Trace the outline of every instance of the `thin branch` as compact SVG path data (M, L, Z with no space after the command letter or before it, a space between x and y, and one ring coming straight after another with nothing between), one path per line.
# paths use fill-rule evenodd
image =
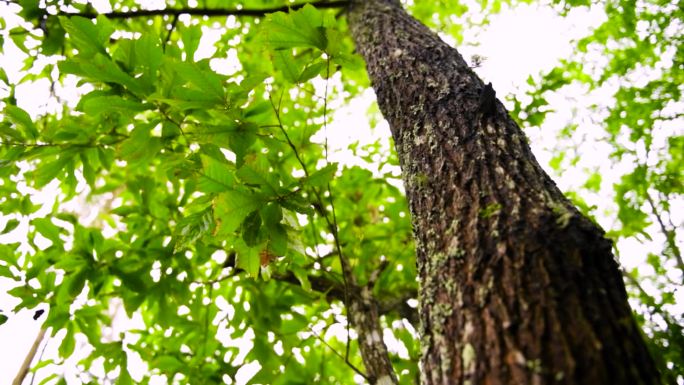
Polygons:
M350 324L354 324L361 336L383 335L379 318L379 308L376 300L368 298L373 295L366 287L362 293L356 282L353 271L348 259L343 254L340 240L332 190L328 184L327 189L331 210L332 220L328 215L321 193L318 189L312 188L316 200L312 204L317 213L324 219L333 237L334 245L340 261L344 288L343 293L347 319L347 338L346 351L344 359L347 364L353 367L349 360L350 346ZM369 383L374 383L378 376L391 378L391 383L396 383L396 375L392 366L384 341L380 340L370 346L359 344L363 360L370 374L364 375L358 371ZM281 131L304 170L305 176L309 176L308 170L300 157L295 145L291 141L284 128L280 115L280 105L282 101L283 92L277 107L269 94L269 100L274 111ZM326 82L326 89L324 99L324 128L327 128L327 94L328 86ZM327 158L327 134L326 136L326 162ZM328 64L328 79L329 77L329 62ZM377 366L374 360L379 360Z
M349 283L355 284L352 270L348 260L345 257L342 252L338 234L338 227L334 203L333 194L329 184L327 184L327 191L328 191L332 215L332 224L328 221L327 214L325 218L333 233L334 240L343 274L343 278L345 287L345 296L348 297L349 293ZM325 157L326 165L329 165L328 155L329 153L327 131L327 102L330 71L330 57L327 56L326 78L323 102L323 121L325 148ZM349 364L348 360L350 351L350 321L349 318L346 324L347 342L345 356L345 361ZM345 307L349 312L348 298L345 298ZM319 202L323 205L319 195Z
M405 319L415 327L419 324L418 313L416 308L409 305L408 300L417 298L417 291L414 289L399 293L391 298L379 301L378 306L378 310L381 315L392 312L396 312L400 317Z
M644 193L646 201L650 204L652 214L656 217L662 233L666 239L666 243L671 249L676 261L677 266L682 273L682 282L684 282L684 262L679 248L676 243L676 234L673 225L673 229L668 229L663 220L662 214L658 209L658 208L647 189ZM647 166L651 152L649 146L647 148L644 161L639 163L640 166L648 167ZM670 281L669 277L665 274L665 278Z
M44 328L41 328L33 343L20 368L12 384L15 385L21 385L23 382L30 369L31 364L35 357L38 349L45 335L46 331Z
M30 148L53 147L68 148L94 148L111 146L111 144L97 143L26 143L10 141L1 141L0 145L5 146L19 147ZM111 143L116 145L119 141Z
M389 260L385 259L381 261L381 262L376 269L372 271L367 284L368 287L372 288L374 287L376 282L380 276L386 269L390 264Z
M307 168L305 164L301 158L299 153L296 147L285 130L280 116L280 108L283 94L281 92L281 96L277 108L270 94L269 95L269 101L273 109L277 119L278 123L278 127L284 136L289 146L292 150L299 164L301 165L306 176L309 177L309 173Z
M355 366L349 362L347 358L343 356L338 352L310 327L309 326L309 331L322 343L332 351L335 355L344 360L347 365L351 368L358 374L368 381L370 382L368 376ZM349 342L347 342L347 346L349 346ZM349 323L349 320L346 322Z
M668 228L663 221L662 216L655 203L652 198L648 192L646 192L645 197L651 208L652 213L656 218L662 232L666 239L666 241L670 248L677 262L677 266L682 272L684 274L684 260L682 256L679 248L676 243L674 231Z
M78 16L88 18L96 18L99 14L110 19L120 19L147 18L157 16L172 16L177 17L181 15L216 17L236 16L237 17L262 17L268 14L276 12L287 12L291 10L297 10L308 4L312 5L319 9L325 9L342 8L346 7L350 4L350 0L324 1L309 2L259 9L217 8L170 8L150 10L144 9L125 11L115 11L103 13L89 12L59 12L58 15L65 16Z
M165 50L168 43L177 24L179 17L178 15L174 15L167 35L163 43L162 48Z
M205 313L204 332L203 351L206 356L207 354L207 346L209 330L209 321L210 323L209 317L212 307L210 306L206 306ZM209 285L209 299L213 301L213 285Z
M323 103L323 119L324 139L325 161L327 166L329 163L328 157L329 153L328 143L327 128L327 102L329 82L330 72L330 57L331 56L327 55L326 66L326 79L324 92Z
M41 362L46 350L47 346L48 346L49 338L46 340L44 338L44 330L46 329L40 328L43 332L43 337L42 335L41 340L45 340L43 344L43 346L39 355L38 356L38 361L36 362ZM29 385L33 385L36 379L36 373L34 372L31 378L31 381Z

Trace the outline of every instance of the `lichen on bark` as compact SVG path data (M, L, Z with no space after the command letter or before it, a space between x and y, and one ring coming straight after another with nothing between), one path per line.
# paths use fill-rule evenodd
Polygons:
M577 212L536 161L521 130L498 101L486 115L480 111L480 95L485 85L455 50L403 10L398 0L357 0L349 8L348 22L359 53L363 56L383 115L388 120L398 153L417 243L423 384L653 384L659 383L658 375L631 314L620 272L601 229Z

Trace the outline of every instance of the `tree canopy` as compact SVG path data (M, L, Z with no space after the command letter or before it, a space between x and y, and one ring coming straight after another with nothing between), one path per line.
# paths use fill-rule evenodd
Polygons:
M356 53L345 22L345 1L323 1L311 4L264 0L236 1L175 1L151 9L129 0L114 0L95 6L88 2L23 0L0 5L7 16L0 19L0 47L14 46L25 53L19 75L0 67L0 229L0 276L15 282L9 293L21 302L12 309L1 309L0 323L22 309L46 311L35 316L59 343L59 356L34 363L33 370L48 383L66 383L65 358L79 357L74 383L153 383L163 377L170 383L233 383L242 367L257 371L250 383L350 383L363 380L364 369L355 332L346 320L351 287L367 290L377 302L385 340L400 383L415 383L420 353L416 308L417 278L409 209L402 191L398 160L386 137L370 144L351 144L355 165L331 163L328 136L334 111L370 87L362 60ZM550 168L559 172L578 167L587 171L586 179L567 192L580 209L602 224L618 247L640 244L647 253L639 268L623 272L640 320L666 384L684 380L684 347L682 309L675 306L684 280L682 237L684 138L681 133L684 56L681 3L611 0L602 4L607 19L577 44L577 52L546 73L531 75L526 89L508 98L512 112L522 127L543 126L546 117L564 108L574 113L571 124L547 135L559 135ZM461 43L464 28L480 28L471 16L488 16L517 2L410 1L407 7L422 22ZM606 164L588 164L583 160L593 142L603 144L616 171L615 183L607 183ZM553 105L551 99L578 85L585 96L612 94L611 98L588 103ZM49 103L32 116L35 102L25 92L28 86L49 90ZM549 5L562 14L592 3L572 0ZM611 207L597 207L598 195L614 200ZM77 341L87 342L92 349L76 351ZM213 47L208 57L198 49L204 44Z

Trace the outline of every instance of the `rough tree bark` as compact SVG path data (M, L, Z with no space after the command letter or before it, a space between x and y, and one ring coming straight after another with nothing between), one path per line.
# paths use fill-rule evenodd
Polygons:
M349 9L348 22L359 51L365 61L383 116L388 120L400 159L415 232L420 280L422 384L659 384L658 374L630 312L624 285L617 265L601 229L580 214L563 195L533 157L524 135L499 102L488 103L481 95L485 87L457 51L402 10L398 0L354 0Z

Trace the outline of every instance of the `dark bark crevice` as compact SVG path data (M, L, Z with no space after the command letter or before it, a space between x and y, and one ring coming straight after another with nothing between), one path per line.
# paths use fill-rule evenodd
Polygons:
M493 113L481 109L480 94L485 87L457 51L403 11L398 1L392 0L354 1L347 18L359 52L364 58L382 113L389 123L400 160L417 243L423 378L423 384L657 384L658 375L629 309L621 274L601 229L580 214L537 163L522 132L497 100Z

